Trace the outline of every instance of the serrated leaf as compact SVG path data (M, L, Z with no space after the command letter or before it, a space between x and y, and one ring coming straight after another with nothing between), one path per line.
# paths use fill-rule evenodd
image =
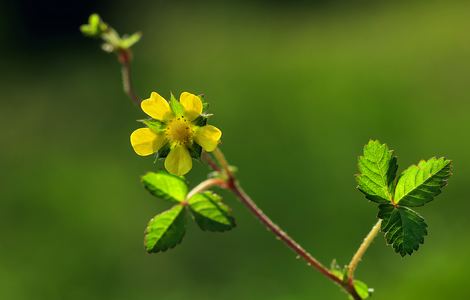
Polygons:
M358 189L365 194L367 199L379 203L387 203L391 201L393 193L393 181L396 175L397 165L396 158L386 144L382 144L376 140L372 140L364 146L363 155L358 158L358 166L360 174L356 176L358 184Z
M174 247L180 243L185 235L186 211L182 205L175 205L174 207L157 215L151 219L146 228L144 242L145 248L147 252L152 253L161 252Z
M167 173L162 171L156 173L152 172L148 173L142 177L142 181L146 189L153 195L160 198L174 202L180 202L184 200L188 192L188 188L183 178L178 176Z
M219 196L209 191L196 194L188 200L189 208L193 215L196 222L202 230L223 232L231 229L236 226L235 221L231 214L230 208L222 202Z
M451 161L444 158L438 158L433 157L427 161L422 160L416 165L412 165L401 174L397 183L395 190L394 201L401 206L415 207L423 205L433 200L435 196L441 193L441 189L447 184L447 181L451 174Z
M407 254L411 255L413 251L418 250L420 244L424 243L424 236L427 235L427 226L422 217L416 212L409 208L401 206L397 207L390 204L380 204L379 209L378 218L383 220L381 227L382 232L384 232L387 243L393 247L396 252L403 256Z

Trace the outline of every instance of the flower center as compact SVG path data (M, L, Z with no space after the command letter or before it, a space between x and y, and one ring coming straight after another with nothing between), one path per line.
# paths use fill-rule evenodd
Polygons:
M181 145L190 145L192 142L192 138L193 134L192 125L185 117L177 117L170 121L167 125L165 132L167 139L171 142L175 142Z

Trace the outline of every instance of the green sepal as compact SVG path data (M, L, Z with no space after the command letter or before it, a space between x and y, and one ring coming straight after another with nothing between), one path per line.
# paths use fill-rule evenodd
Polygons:
M172 248L181 243L186 231L186 209L181 205L174 205L172 208L157 215L149 221L145 231L144 244L145 248L148 253L154 253L163 251Z
M153 195L160 198L173 202L182 202L185 198L188 192L188 188L183 178L175 175L170 174L164 171L156 172L149 172L142 177L142 181L146 189Z
M202 103L202 111L205 112L206 112L209 107L209 103L205 100L205 96L204 94L201 94L197 95L200 99Z
M195 125L201 127L205 126L207 124L208 116L204 114L199 115L194 121L191 122Z
M191 146L188 147L188 151L189 151L191 157L195 159L200 159L202 152L202 147L198 144L194 142Z
M158 120L152 119L142 119L137 121L142 123L144 124L154 132L156 133L160 133L164 131L166 126L165 123L162 122Z
M166 158L171 150L171 147L169 143L166 143L165 145L156 152L156 159L161 159Z
M427 235L427 225L419 214L413 210L409 208L401 206L396 207L390 204L380 204L379 209L378 218L382 219L381 231L385 234L385 238L388 245L392 245L393 249L402 256L411 255L413 251L418 250L420 244L424 244L424 236Z
M441 189L446 185L452 171L451 161L444 158L436 158L434 157L426 161L422 160L417 165L413 165L403 171L398 180L395 191L394 201L401 206L414 207L421 206L433 200L435 196L439 195L441 193Z
M183 116L184 114L184 108L180 102L176 99L172 93L171 93L169 102L171 109L176 116Z
M364 146L363 155L358 158L358 166L360 174L356 175L356 179L358 184L358 189L365 194L366 198L377 203L388 203L391 201L393 193L393 182L398 167L396 158L386 144L382 144L376 140L371 140Z
M187 201L191 212L198 226L203 230L221 232L229 230L236 226L235 221L231 213L231 209L221 201L220 196L210 191L196 194Z

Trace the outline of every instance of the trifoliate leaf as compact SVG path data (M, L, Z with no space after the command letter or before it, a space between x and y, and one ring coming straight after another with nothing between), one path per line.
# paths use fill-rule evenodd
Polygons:
M142 181L146 189L153 195L160 198L174 202L180 202L184 200L188 192L188 188L183 178L162 171L157 173L151 172L148 173L142 177Z
M234 218L232 217L230 208L221 202L221 198L217 195L209 191L196 194L188 200L189 207L193 215L196 222L202 230L215 231L221 232L229 230L236 226Z
M413 251L418 250L420 244L424 243L424 237L427 233L427 226L422 217L417 213L411 209L403 206L396 207L391 204L380 204L379 209L378 218L383 220L381 227L382 232L384 232L387 243L388 244L393 246L394 250L402 256L407 254L411 255Z
M382 144L376 140L371 140L368 144L364 146L363 155L359 157L358 166L360 174L356 176L358 184L358 189L365 194L367 199L379 203L387 203L391 201L393 193L393 181L396 175L397 165L396 158L386 144Z
M147 226L145 233L144 244L147 252L152 253L163 251L174 247L181 242L185 234L186 209L181 205L175 205L174 207L157 215L151 219Z
M444 158L438 158L433 157L427 161L422 160L416 165L412 165L401 174L397 183L395 190L394 201L401 206L415 207L424 205L426 203L432 201L434 197L441 193L441 189L447 184L447 181L451 174L451 161Z

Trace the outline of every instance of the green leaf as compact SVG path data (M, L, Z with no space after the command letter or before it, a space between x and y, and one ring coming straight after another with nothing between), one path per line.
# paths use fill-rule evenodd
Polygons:
M447 181L451 174L451 161L444 158L438 158L433 157L427 161L422 160L416 165L411 166L400 175L395 191L394 201L401 206L415 207L424 205L428 202L432 201L434 197L441 193L441 189L447 184Z
M365 194L367 199L379 203L387 203L391 201L393 193L393 181L396 175L397 165L396 158L386 144L382 144L376 140L370 140L369 143L364 146L363 155L358 158L358 166L360 174L356 176L358 184L358 189Z
M396 207L390 204L380 204L379 209L378 218L382 219L381 231L384 232L387 244L392 245L395 251L404 257L407 254L411 255L413 251L418 250L420 244L424 243L424 237L427 233L427 226L422 217L417 213L411 209L403 206Z
M367 299L372 294L373 290L368 288L367 284L359 280L354 280L354 286L357 293L361 298L362 299ZM349 296L350 299L353 299L352 296Z
M136 32L130 36L123 36L120 42L120 47L124 49L128 49L131 47L141 39L142 35L140 32Z
M193 215L196 222L202 230L215 231L221 232L229 230L236 226L234 218L232 217L230 208L221 202L221 198L217 195L209 191L196 194L188 200L189 207Z
M143 119L137 121L140 122L144 124L149 128L156 133L160 133L164 131L165 129L165 125L163 122L153 119Z
M108 28L107 24L103 22L98 14L94 13L89 16L88 23L80 26L80 31L85 35L91 37L98 37L105 32Z
M144 243L146 251L150 253L165 251L178 245L182 240L185 234L186 210L182 205L175 205L174 207L157 215L151 219L147 226L145 233Z
M173 94L172 93L170 97L170 101L169 103L172 110L175 115L179 116L183 116L184 114L184 109L181 103L175 98Z
M163 171L157 172L159 173L150 172L142 177L142 181L146 189L153 195L160 198L174 202L180 202L184 200L188 192L188 188L183 178L168 173Z
M367 299L372 294L373 290L374 289L369 289L367 285L363 282L355 279L354 282L354 286L357 293L361 298L362 299ZM347 275L347 267L345 267L342 271L341 269L336 263L336 261L334 260L330 269L330 272L337 277L342 281L344 281ZM352 296L349 296L349 299L353 299Z

